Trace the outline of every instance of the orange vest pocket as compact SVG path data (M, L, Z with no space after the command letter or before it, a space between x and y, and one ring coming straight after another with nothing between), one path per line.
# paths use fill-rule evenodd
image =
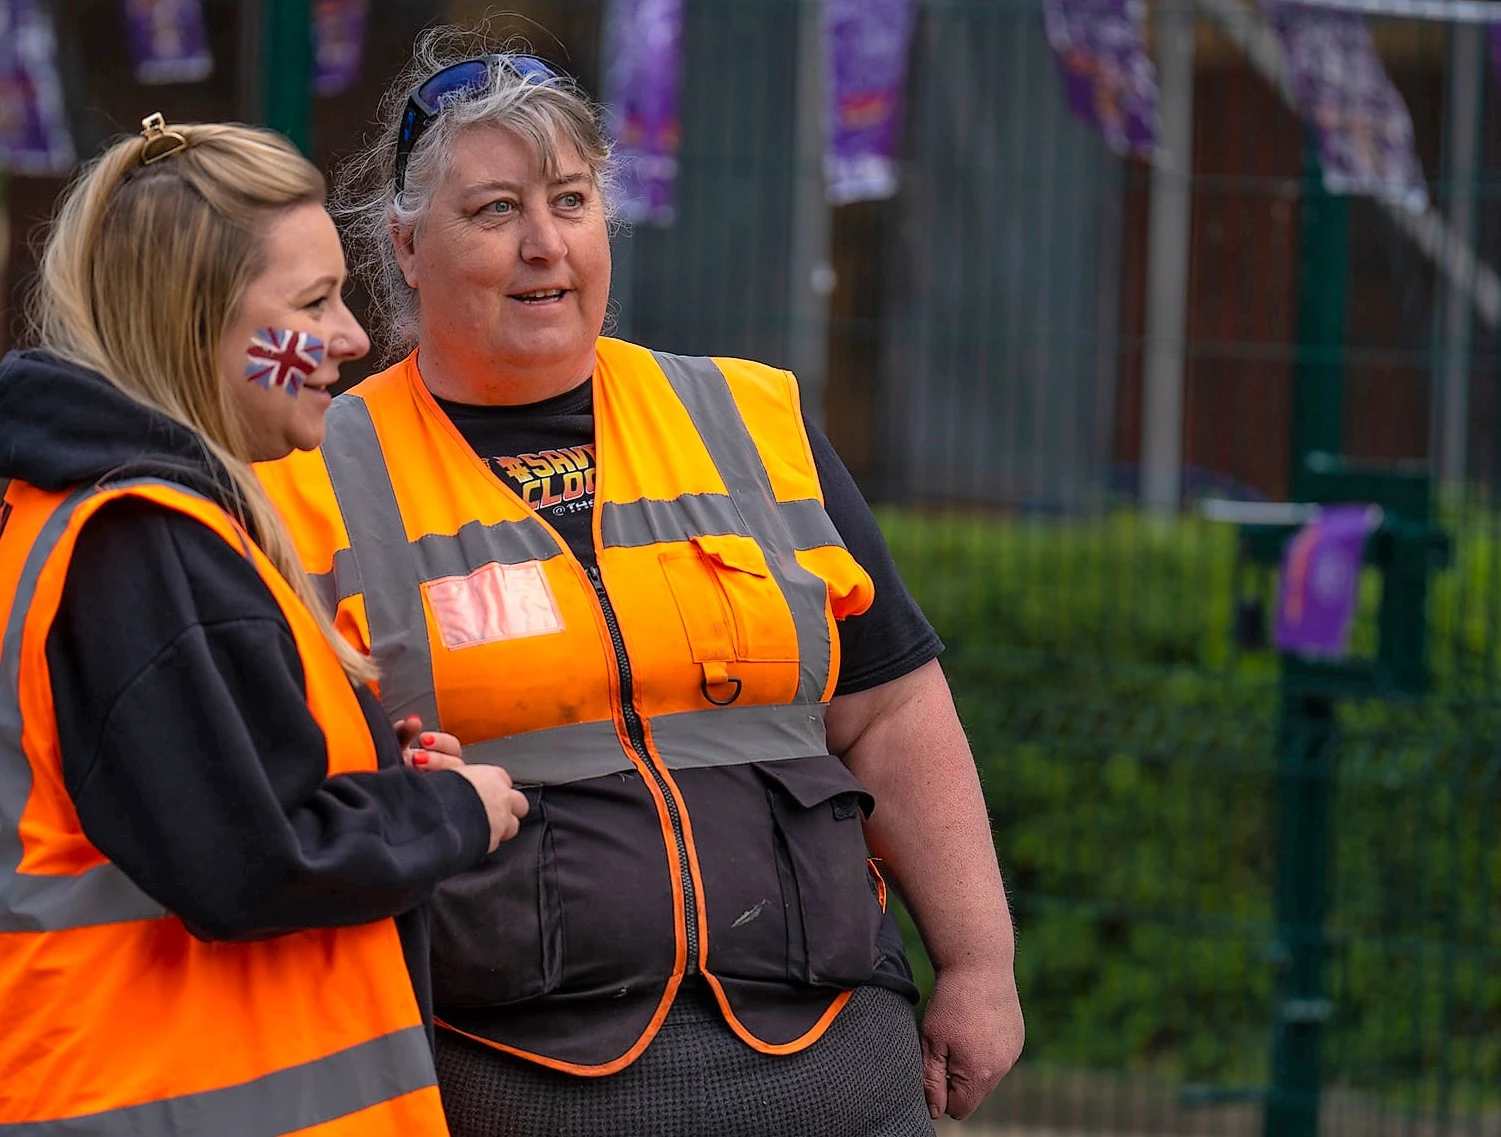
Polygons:
M693 551L664 552L661 561L681 613L696 662L731 659L747 662L790 662L800 658L794 621L778 581L772 576L760 545L751 537L729 534L692 536Z

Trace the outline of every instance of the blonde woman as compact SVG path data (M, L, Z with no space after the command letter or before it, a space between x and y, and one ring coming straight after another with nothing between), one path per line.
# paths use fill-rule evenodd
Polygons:
M369 339L340 300L345 268L319 173L279 136L241 126L166 124L153 115L141 136L115 143L66 193L45 249L32 320L38 347L0 361L0 479L11 480L0 510L0 1007L0 1129L107 1135L444 1134L430 1048L425 926L419 907L442 878L473 866L515 831L526 801L495 766L411 769L369 686L372 666L335 634L248 464L317 445L339 364L365 354ZM444 739L422 734L420 744L444 751Z

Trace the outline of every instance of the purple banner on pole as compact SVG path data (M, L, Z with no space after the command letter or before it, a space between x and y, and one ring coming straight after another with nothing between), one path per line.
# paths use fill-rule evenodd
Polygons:
M1311 8L1278 0L1262 0L1262 6L1284 49L1292 83L1304 120L1313 126L1317 138L1324 185L1330 193L1371 195L1421 213L1429 201L1422 168L1415 151L1413 127L1405 103L1383 68L1363 18L1355 14Z
M914 0L824 0L823 47L828 124L824 161L828 200L834 205L889 198L897 191L896 149L915 13Z
M1358 599L1360 573L1367 536L1379 518L1379 512L1366 505L1326 506L1290 541L1284 556L1274 645L1282 652L1337 659L1346 655Z
M213 64L208 48L199 0L124 0L136 80L143 84L160 84L194 82L204 79L211 73Z
M73 165L75 153L64 113L61 85L56 70L56 45L52 27L35 0L0 0L0 168L22 175L62 175Z
M679 107L682 39L683 0L612 0L606 24L605 86L609 125L621 167L621 212L628 220L666 227L674 223L680 135Z
M315 59L315 92L321 96L336 95L346 90L354 80L360 67L368 10L368 0L313 0Z
M1148 158L1153 152L1157 135L1158 107L1155 69L1146 48L1144 33L1145 9L1140 0L1043 0L1045 31L1062 73L1068 105L1076 116L1098 129L1116 154Z

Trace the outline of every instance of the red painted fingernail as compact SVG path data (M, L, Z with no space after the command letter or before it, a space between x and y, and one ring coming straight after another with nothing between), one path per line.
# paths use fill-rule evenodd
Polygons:
M420 752L414 752L412 758L414 765L424 765L428 763L429 759L427 754Z
M435 736L430 733L426 733L421 736L421 741L424 746L432 746L435 742Z

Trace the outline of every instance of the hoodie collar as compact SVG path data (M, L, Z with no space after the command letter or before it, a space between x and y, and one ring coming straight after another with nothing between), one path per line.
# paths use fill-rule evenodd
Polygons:
M99 374L39 350L12 352L0 360L0 479L16 479L48 491L59 491L81 484L141 476L164 478L194 490L239 513L239 496L227 471L206 449L197 433L175 420L126 396Z

